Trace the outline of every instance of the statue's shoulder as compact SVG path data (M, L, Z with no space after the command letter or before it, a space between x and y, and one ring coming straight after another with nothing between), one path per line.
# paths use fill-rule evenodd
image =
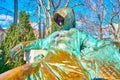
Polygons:
M80 31L76 28L72 28L68 31Z
M87 35L89 34L84 31L80 30L76 28L72 28L68 31L70 32L77 33L79 32L80 35L84 35L82 34Z
M71 28L71 29L67 31L71 32L80 32L80 30L76 28Z

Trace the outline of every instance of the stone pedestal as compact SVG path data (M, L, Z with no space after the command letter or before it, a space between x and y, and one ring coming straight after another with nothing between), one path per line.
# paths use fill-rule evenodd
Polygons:
M26 62L27 63L33 63L35 61L35 57L43 55L44 57L46 53L46 50L31 50L31 51L27 53L24 55L24 59Z

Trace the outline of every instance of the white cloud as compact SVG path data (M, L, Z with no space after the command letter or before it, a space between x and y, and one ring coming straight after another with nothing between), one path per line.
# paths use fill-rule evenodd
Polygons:
M38 29L38 24L34 22L32 22L32 28L37 29Z
M2 14L0 16L0 24L3 25L10 24L8 23L13 22L13 17L8 15Z
M114 26L117 32L118 29L118 24L117 23L113 23ZM106 25L104 26L102 27L104 28L112 25ZM111 26L110 28L112 28Z
M82 24L83 24L81 20L77 21L76 22L76 28L80 28L78 27L82 26Z
M82 21L80 20L75 22L77 23L75 24L81 25L82 23Z
M37 29L38 29L38 23L34 22L32 22L32 28ZM41 24L41 29L43 29L43 24Z

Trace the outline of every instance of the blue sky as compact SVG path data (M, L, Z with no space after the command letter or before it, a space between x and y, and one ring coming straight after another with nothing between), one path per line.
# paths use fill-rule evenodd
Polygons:
M14 0L0 0L0 5L1 3L0 8L0 26L4 28L10 27L8 26L13 22L14 10ZM23 10L30 14L31 15L30 18L31 21L37 22L37 18L34 17L37 17L33 14L35 14L35 10L30 9L33 7L27 2L30 2L30 0L18 0L18 7L19 5L18 10L19 12ZM33 2L32 5L36 4L34 0L34 4ZM34 6L34 7L35 8L37 5ZM25 4L26 3L28 4ZM30 6L32 7L29 7Z
M6 4L7 3L3 0L0 0L1 6L0 4L0 25L3 27L5 27L9 25L8 22L9 24L12 20L13 22L13 16L12 18L13 14L13 6L11 6L9 5L14 5L10 2L13 0L10 0L9 4L8 3ZM1 8L2 6L4 9ZM8 6L7 7L7 5L8 5ZM8 7L9 6L9 9ZM7 10L9 11L6 11Z
M15 0L0 0L0 5L1 3L0 8L0 26L2 26L4 28L10 27L8 26L13 22L14 8L14 3L13 1ZM24 10L28 13L30 14L30 20L35 23L37 23L37 7L36 0L18 0L18 7L19 5L18 9L20 13L21 10ZM91 13L89 9L88 11L88 9L81 6L77 7L74 8L75 13L79 12L85 15L92 15L92 16L95 14L91 14L92 12ZM105 0L105 2L108 6L109 5L108 11L111 12L112 6L110 3L110 0ZM71 6L74 4L77 4L78 1L80 1L80 0L71 0L70 4L68 5ZM95 21L95 18L91 17L87 18L93 21ZM61 6L65 4L65 1L68 1L66 0L62 0L62 2ZM75 17L79 19L80 16L78 15L80 14L76 15L77 16ZM107 13L106 16L107 14L106 18L108 19L110 18ZM84 3L85 0L81 0L81 2L82 3ZM117 16L115 19L115 20L117 24ZM111 0L114 2L116 2L116 0ZM104 25L106 24L105 22ZM57 0L53 0L55 1ZM94 1L96 0L92 0ZM43 19L43 16L42 17Z

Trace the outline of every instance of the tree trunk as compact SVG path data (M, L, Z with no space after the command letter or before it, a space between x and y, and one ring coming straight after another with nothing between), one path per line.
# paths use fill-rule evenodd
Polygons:
M117 41L118 41L118 35L119 35L115 28L114 24L113 26L113 21L111 24L113 30L114 40Z
M38 33L39 37L38 37L40 40L41 36L41 18L40 14L41 14L40 6L38 6Z
M69 2L71 1L69 0L68 0L65 5L65 7L68 7Z
M18 14L18 0L14 0L14 24L16 25L17 24Z
M47 24L47 11L43 4L42 0L39 0L41 6L44 14L44 24L43 35L43 39L45 37L46 33L45 32L48 25Z
M102 39L103 38L102 33L102 24L100 22L100 39Z
M43 34L43 38L45 38L47 25L47 15L46 17L47 12L48 11L44 10L44 27Z
M118 27L118 32L120 32L120 13L119 11L119 16Z
M51 19L50 8L51 8L50 3L51 0L48 0L48 9L47 7L48 12L49 24L49 28L51 25Z
M118 36L120 39L120 11L118 14L118 20L119 18L118 23ZM119 1L119 11L120 9L120 0ZM120 41L120 40L119 39L119 41Z

